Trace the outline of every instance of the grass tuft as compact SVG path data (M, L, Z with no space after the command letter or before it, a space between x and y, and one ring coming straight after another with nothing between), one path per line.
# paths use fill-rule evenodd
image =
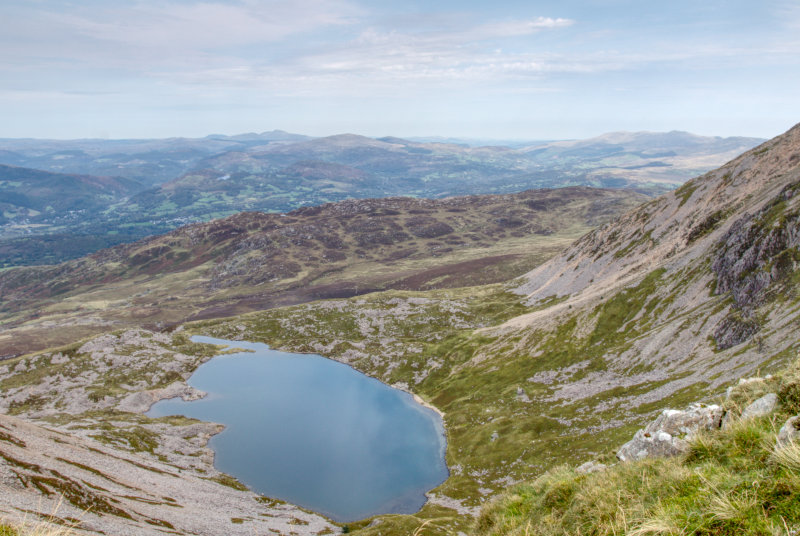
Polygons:
M793 443L783 448L775 448L777 429L792 414L783 403L773 415L744 420L735 420L723 429L698 434L690 440L690 448L685 456L668 459L647 459L631 463L621 463L602 472L584 475L565 467L553 469L532 482L517 485L484 507L474 529L476 536L518 536L525 534L541 536L572 535L612 536L681 535L742 535L749 536L794 535L800 532L800 444ZM775 390L790 391L800 383L799 363L771 382ZM752 385L744 389L748 399L758 393L762 387ZM742 401L729 400L731 405Z

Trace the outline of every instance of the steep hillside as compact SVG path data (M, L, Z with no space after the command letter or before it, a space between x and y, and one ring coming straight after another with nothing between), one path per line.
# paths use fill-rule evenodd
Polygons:
M800 529L800 480L796 477L800 466L800 373L800 361L776 375L741 379L718 404L695 407L687 411L665 410L652 425L659 421L673 430L669 440L682 446L671 452L654 448L646 458L622 461L607 459L605 464L590 461L574 469L566 466L554 468L532 482L516 485L484 507L476 524L475 533L484 536L591 534L599 536L615 536L619 534L740 535L792 535ZM717 416L703 422L695 420L701 414Z
M573 188L498 196L470 196L433 201L404 198L342 202L280 214L246 213L209 223L191 225L168 234L108 250L54 267L20 268L0 273L0 313L6 328L0 338L0 355L22 353L114 328L173 324L191 318L210 318L330 297L344 297L387 288L416 289L451 287L501 281L517 275L548 258L579 235L644 200L642 196L621 191Z

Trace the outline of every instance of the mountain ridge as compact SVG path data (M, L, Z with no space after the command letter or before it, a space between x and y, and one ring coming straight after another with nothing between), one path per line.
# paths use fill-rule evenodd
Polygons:
M120 326L170 324L192 318L203 318L329 297L342 297L387 288L421 289L491 282L524 272L525 267L542 260L592 226L599 224L619 211L642 201L645 197L627 192L575 187L557 190L530 191L517 194L456 197L440 200L393 198L345 201L278 214L243 213L208 223L193 224L163 235L120 246L51 267L14 268L0 273L0 310L8 333L16 333L15 350L0 338L0 354L18 353L38 332L42 335L39 347L55 333L47 318L64 323L81 319L96 322L94 330L102 330L108 321L118 322ZM64 311L66 304L73 304L72 312ZM91 324L81 328L91 333ZM64 328L68 337L74 328Z

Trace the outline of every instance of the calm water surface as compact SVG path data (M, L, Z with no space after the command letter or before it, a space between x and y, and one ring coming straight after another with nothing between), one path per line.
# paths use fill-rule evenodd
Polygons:
M269 349L268 345L195 336L193 341L224 345L251 351L216 357L198 368L189 381L189 385L210 393L203 399L191 402L174 399L159 402L150 409L149 416L182 415L225 424L226 429L211 439L210 445L216 453L215 464L219 470L233 475L259 493L303 506L342 522L351 521L382 513L414 513L425 503L424 493L444 481L448 474L444 458L445 438L441 419L435 412L416 403L409 394L392 388L345 365L316 355L294 354Z

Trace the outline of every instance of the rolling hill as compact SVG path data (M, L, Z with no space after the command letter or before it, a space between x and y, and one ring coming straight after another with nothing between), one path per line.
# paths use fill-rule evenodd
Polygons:
M345 297L389 288L422 289L471 285L506 280L541 262L581 234L646 198L630 192L579 188L568 188L495 196L471 196L434 200L399 198L346 201L279 214L243 213L207 223L190 225L167 234L116 247L55 266L18 268L0 273L0 312L5 328L0 340L0 355L21 353L68 342L79 332L83 336L119 327L169 325L189 319L216 317L330 297Z
M576 142L561 142L518 148L409 141L394 137L376 139L350 134L313 138L278 131L234 136L211 136L201 139L131 140L0 140L0 162L64 171L127 177L148 186L130 189L127 193L105 198L105 203L63 217L48 213L36 214L36 222L21 225L34 213L8 211L14 221L0 222L0 266L52 264L88 253L100 247L160 234L189 223L205 221L245 211L287 212L296 208L353 199L405 196L436 199L454 195L514 193L532 188L583 186L624 188L653 195L675 187L694 175L712 168L761 141L753 138L710 138L681 133L619 133ZM29 204L48 206L48 194L21 180ZM64 179L65 200L76 199L68 179Z

